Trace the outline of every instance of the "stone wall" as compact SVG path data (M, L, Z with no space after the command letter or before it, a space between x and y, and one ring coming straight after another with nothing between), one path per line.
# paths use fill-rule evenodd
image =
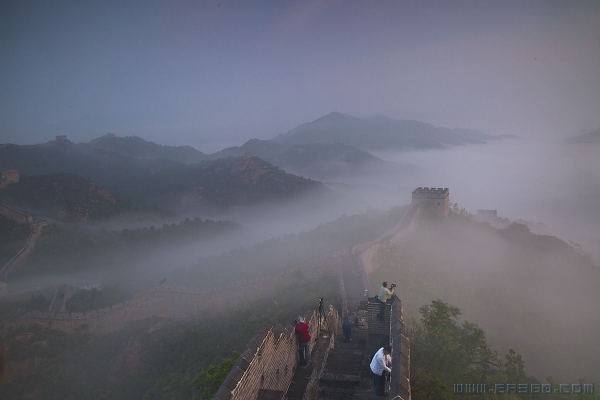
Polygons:
M298 362L299 354L293 326L289 325L285 327L280 325L274 326L264 325L252 339L231 370L214 398L216 400L237 400L256 399L259 391L265 389L284 393L290 385ZM320 324L335 334L339 334L341 327L339 313L331 306ZM311 340L311 349L313 349L315 342L318 337L319 317L317 311L307 311L304 316L310 328Z
M419 209L419 204L413 202L409 207L403 216L402 220L395 226L373 241L360 244L352 247L352 256L360 260L365 276L373 273L378 267L373 261L376 252L382 247L390 243L395 244L399 244L406 236L414 231L416 224L416 215Z
M21 212L11 207L4 204L0 204L0 215L1 215L9 219L22 224L31 223L33 220L32 216Z
M36 242L41 235L43 227L47 225L45 221L37 221L34 223L30 224L31 232L23 248L20 249L18 253L5 264L0 271L0 281L7 283L9 275L14 269L21 265L32 252ZM8 293L7 289L6 293Z
M446 218L449 213L449 188L439 188L419 187L412 192L412 204L420 204L423 215L426 216L436 218Z
M410 388L410 342L408 338L403 335L404 327L403 312L404 312L402 304L397 300L389 301L385 308L384 320L380 321L378 317L380 310L380 303L373 298L367 303L368 321L368 334L366 348L367 353L371 358L384 344L390 344L392 347L392 370L389 391L389 398L398 398L406 400L411 399Z
M163 284L140 292L131 300L98 310L87 312L29 312L9 325L19 326L36 323L67 332L76 329L102 334L120 329L128 322L153 317L159 317L177 320L211 318L228 312L239 307L240 302L250 301L273 294L279 288L298 280L298 270L274 276L235 282L222 287L210 288L193 288L179 285ZM331 260L323 259L307 268L300 270L303 279L313 279L328 274L336 274L335 264Z
M1 172L0 189L2 189L8 185L12 183L18 183L20 179L20 174L18 170L6 170Z
M390 327L390 343L392 347L392 370L390 382L389 393L389 398L398 398L406 400L411 399L410 376L410 339L404 335L403 307L401 303L397 301L391 306Z

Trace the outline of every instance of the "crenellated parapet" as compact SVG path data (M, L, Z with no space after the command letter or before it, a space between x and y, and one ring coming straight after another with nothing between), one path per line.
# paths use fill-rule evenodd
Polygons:
M214 398L216 400L235 400L256 399L263 395L269 394L282 397L291 385L298 363L299 356L297 343L293 326L271 325L263 325L248 344L246 349L241 355L230 371ZM341 326L338 312L332 306L323 317L316 310L308 311L303 315L310 328L311 341L310 348L314 349L317 341L320 337L319 325L332 334L325 335L331 342L336 334L340 334ZM311 387L305 387L306 394L313 391ZM313 387L317 382L319 373L312 382ZM311 386L310 378L306 386Z
M449 213L449 188L419 187L412 192L412 203L420 206L424 215L438 219L443 219L447 217Z

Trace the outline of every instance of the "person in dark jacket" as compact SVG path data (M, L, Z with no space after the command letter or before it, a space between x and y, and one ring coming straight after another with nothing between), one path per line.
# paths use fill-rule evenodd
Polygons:
M351 333L353 325L352 321L351 320L347 314L343 319L342 325L342 329L344 337L344 342L347 343L351 341Z

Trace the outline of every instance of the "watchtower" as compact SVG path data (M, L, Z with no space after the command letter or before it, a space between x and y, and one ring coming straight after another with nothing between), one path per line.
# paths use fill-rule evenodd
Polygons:
M20 179L20 174L18 170L6 170L1 172L1 177L2 181L8 181L16 183L18 183Z
M56 142L67 142L68 140L67 135L57 135L56 138Z
M418 204L425 214L432 217L444 219L449 213L449 188L441 188L419 187L412 192L412 204Z
M106 134L106 137L112 138L116 137L116 133L110 132Z

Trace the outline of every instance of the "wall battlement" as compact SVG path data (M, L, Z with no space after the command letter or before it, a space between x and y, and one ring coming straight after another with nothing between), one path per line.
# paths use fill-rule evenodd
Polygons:
M20 180L20 174L18 170L5 170L1 172L0 189L2 189L8 185L12 183L18 183Z
M33 222L33 218L31 215L24 213L9 206L5 204L0 204L0 215L1 215L9 219L21 224L27 224Z
M437 219L443 219L447 217L449 213L449 188L441 188L419 187L412 192L412 204L418 204L421 208L421 214L425 216Z
M241 355L230 371L213 400L236 400L257 399L259 391L268 391L277 392L282 394L286 392L292 382L299 359L298 347L293 326L275 325L277 326L264 325L249 342L246 349ZM341 331L341 324L338 312L331 306L321 321L321 326L327 326L332 335L331 339ZM319 316L318 311L306 311L304 317L310 328L311 341L310 348L313 349L318 338Z

